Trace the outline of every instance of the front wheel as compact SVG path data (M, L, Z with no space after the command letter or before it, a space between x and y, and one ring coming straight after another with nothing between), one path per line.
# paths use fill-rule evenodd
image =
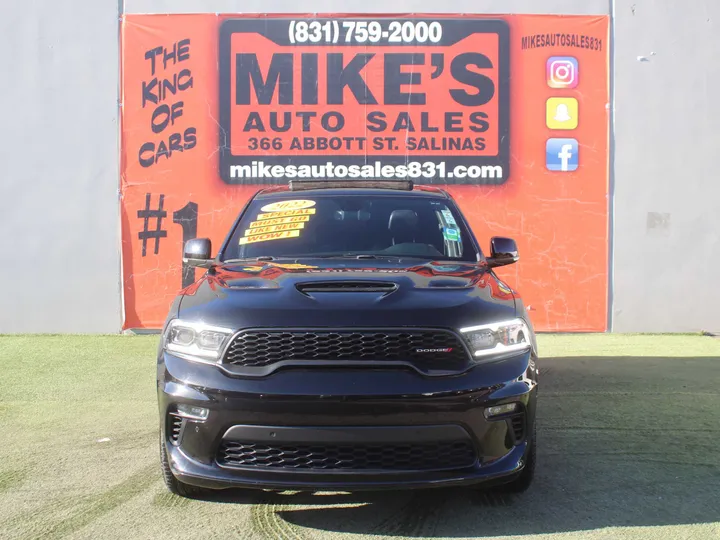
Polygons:
M160 460L164 483L169 491L174 494L182 497L191 498L197 497L203 493L203 489L179 481L172 473L168 459L166 446L161 433L160 440Z

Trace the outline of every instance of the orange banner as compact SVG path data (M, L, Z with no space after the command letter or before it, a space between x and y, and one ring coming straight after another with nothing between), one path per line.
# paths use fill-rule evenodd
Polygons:
M606 330L608 285L608 143L609 133L608 16L348 15L191 15L125 15L122 26L122 221L125 328L160 328L176 292L194 282L196 270L182 265L182 243L194 237L210 237L216 250L249 198L266 184L285 184L292 178L412 179L416 183L443 185L457 201L485 250L492 235L515 237L521 254L520 262L497 273L522 295L538 331L601 331ZM267 219L262 214L247 236L248 243L263 235L295 235L313 209L287 209Z

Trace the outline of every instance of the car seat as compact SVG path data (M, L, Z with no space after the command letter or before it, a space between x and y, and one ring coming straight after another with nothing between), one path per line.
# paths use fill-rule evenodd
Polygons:
M418 224L418 214L412 210L403 210L395 210L391 213L388 224L388 229L391 235L393 245L405 243L413 243L415 240L416 229Z

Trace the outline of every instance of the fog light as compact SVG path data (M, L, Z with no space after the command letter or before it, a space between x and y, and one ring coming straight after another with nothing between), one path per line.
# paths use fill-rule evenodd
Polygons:
M179 404L177 407L177 412L178 416L189 419L203 421L207 419L209 415L209 409L185 404Z
M518 403L509 403L506 404L488 407L484 410L486 418L496 417L509 414L514 412L518 410Z

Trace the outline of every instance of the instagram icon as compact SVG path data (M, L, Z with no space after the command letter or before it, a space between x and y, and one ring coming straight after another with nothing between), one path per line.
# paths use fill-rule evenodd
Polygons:
M575 88L578 84L578 62L576 58L572 57L550 57L547 62L547 82L549 87L554 88Z

